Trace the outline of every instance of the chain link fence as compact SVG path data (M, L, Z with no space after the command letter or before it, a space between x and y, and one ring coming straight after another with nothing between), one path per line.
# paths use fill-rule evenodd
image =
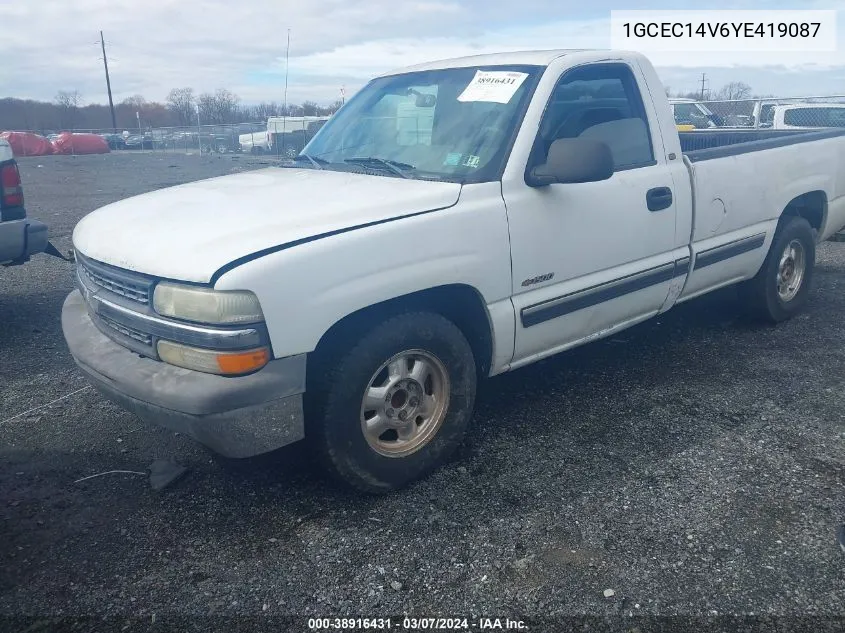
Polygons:
M833 95L786 98L764 98L733 100L712 100L700 101L684 99L670 99L672 105L676 123L681 130L724 128L745 129L802 130L845 127L845 95Z
M245 153L283 157L292 157L299 153L329 117L278 117L278 123L275 117L268 121L218 125L202 125L171 127L147 127L124 129L83 129L75 128L64 130L13 130L17 132L27 132L43 136L52 141L62 132L68 131L77 134L94 134L104 137L112 151L141 151L165 153L181 153L224 154Z
M265 121L220 125L198 125L175 127L143 127L123 130L101 129L72 129L77 133L95 133L106 139L112 151L146 151L168 153L232 154L245 153L291 158L300 152L329 117L325 116L301 116L297 117L272 117ZM788 130L795 131L845 127L845 95L785 98L762 98L731 100L701 100L670 98L676 124L680 132L707 130L732 130L744 140L778 134ZM705 147L690 135L685 135L685 149L697 149ZM60 131L32 130L30 131L54 140ZM404 124L399 133L408 133Z

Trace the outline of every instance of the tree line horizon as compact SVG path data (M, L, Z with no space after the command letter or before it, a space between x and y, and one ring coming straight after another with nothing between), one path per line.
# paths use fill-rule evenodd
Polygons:
M225 88L198 94L190 87L172 89L164 101L149 101L140 94L126 98L114 106L117 131L169 127L197 126L197 108L199 112L199 123L203 125L217 125L264 121L271 116L298 116L331 115L341 106L340 99L329 105L321 105L311 99L299 104L288 104L286 108L280 101L266 101L255 104L244 104L237 95ZM0 99L0 130L35 131L86 130L112 130L112 121L108 104L96 103L85 103L81 92L61 90L57 93L52 101L8 97Z
M139 94L126 98L114 106L117 131L170 127L197 126L197 110L199 110L199 123L203 125L221 125L263 121L272 116L325 116L333 114L343 104L339 99L329 105L319 105L316 101L307 100L300 104L284 104L278 101L265 101L251 105L242 103L241 99L228 89L220 88L213 92L197 93L189 87L171 89L164 101L149 101ZM52 101L47 101L9 97L0 99L0 130L38 131L83 130L108 130L113 128L108 104L96 103L85 103L81 92L60 90ZM717 91L705 91L703 101L752 99L768 97L772 95L755 95L749 85L736 80L727 84ZM674 93L666 86L666 96L702 100L701 92L691 91Z

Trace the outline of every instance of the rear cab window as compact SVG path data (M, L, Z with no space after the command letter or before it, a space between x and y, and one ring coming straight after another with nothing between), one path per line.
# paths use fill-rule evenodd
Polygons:
M787 125L805 127L845 127L845 107L841 108L823 107L816 107L814 108L798 108L786 109L784 113L784 123Z

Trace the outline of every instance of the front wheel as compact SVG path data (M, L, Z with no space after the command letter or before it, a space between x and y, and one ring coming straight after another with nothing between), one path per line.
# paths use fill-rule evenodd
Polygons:
M778 323L790 318L802 309L808 298L815 262L815 235L808 221L802 217L785 216L778 227L768 254L759 272L747 285L747 299L749 307L754 315L763 320L773 323Z
M474 405L477 378L475 361L469 344L459 328L440 314L420 312L395 316L372 328L347 349L328 361L311 397L318 398L310 414L308 433L325 465L333 475L357 489L371 493L387 493L423 477L446 462L464 438Z

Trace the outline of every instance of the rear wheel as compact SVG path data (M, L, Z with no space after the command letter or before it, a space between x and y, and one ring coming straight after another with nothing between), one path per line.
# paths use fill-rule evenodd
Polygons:
M369 493L385 493L402 487L428 474L446 461L462 441L473 409L476 389L476 366L470 346L463 334L452 322L437 314L420 312L395 316L372 328L356 342L330 359L322 359L321 374L313 392L309 385L309 420L308 435L329 471L348 485Z
M802 309L808 298L815 262L815 235L812 228L805 218L785 215L776 231L772 245L762 267L756 276L747 283L747 302L753 314L760 319L773 323L781 322L793 316Z

